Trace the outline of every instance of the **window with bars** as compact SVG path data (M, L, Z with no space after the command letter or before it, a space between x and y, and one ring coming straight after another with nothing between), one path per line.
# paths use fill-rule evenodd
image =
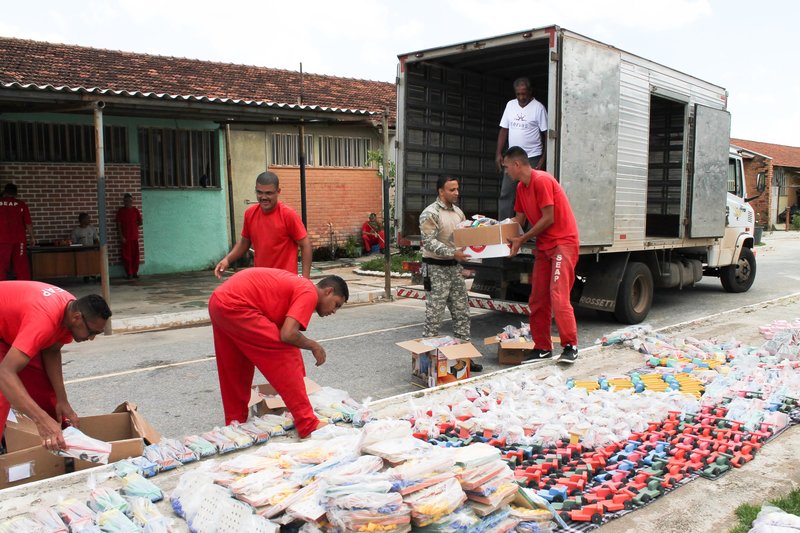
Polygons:
M367 167L371 165L367 161L369 152L372 146L370 138L356 137L347 137L319 136L319 158L320 166L331 167Z
M295 133L272 133L272 165L299 165L299 143L298 145L299 134ZM305 163L308 166L315 166L312 135L304 135Z
M142 188L200 188L220 186L219 165L219 147L217 131L208 130L193 130L158 128L138 128Z
M84 163L95 162L95 134L94 125L67 124L15 121L0 121L0 161L9 162L55 162ZM104 130L104 158L106 163L130 163L128 148L128 136L126 127L105 125Z

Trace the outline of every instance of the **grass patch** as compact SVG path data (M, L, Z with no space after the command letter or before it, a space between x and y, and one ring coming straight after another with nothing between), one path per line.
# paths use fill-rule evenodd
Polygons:
M735 509L735 514L739 522L729 533L747 533L752 527L753 522L756 518L762 507L761 505L743 504ZM766 502L789 513L800 516L800 489L794 489L786 495L780 498Z
M417 253L415 254L399 254L391 256L391 271L397 273L403 273L402 266L404 261L421 261L421 254ZM380 256L361 263L358 267L362 270L368 271L385 272L385 260L383 256Z

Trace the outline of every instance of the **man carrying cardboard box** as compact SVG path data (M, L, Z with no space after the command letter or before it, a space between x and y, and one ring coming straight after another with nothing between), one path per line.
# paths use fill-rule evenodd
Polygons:
M105 300L97 295L89 295L76 300L74 296L62 289L48 284L31 281L0 281L0 355L0 434L2 434L12 406L34 421L44 447L52 451L66 447L61 429L63 423L78 426L78 418L68 401L63 379L61 347L73 340L80 342L93 339L104 331L108 319L112 314Z
M514 220L524 227L527 220L533 226L521 236L508 238L512 256L517 254L521 245L532 237L536 237L535 260L532 275L532 287L529 301L530 315L530 329L534 342L533 359L552 357L551 323L554 315L563 350L557 362L572 364L577 358L577 327L573 309L570 302L570 293L574 283L579 250L579 240L577 224L566 194L554 177L546 172L532 169L526 151L519 147L511 147L504 154L503 165L508 175L518 184L517 189Z
M464 214L456 204L459 197L459 184L456 178L441 175L437 181L438 199L425 208L420 216L420 228L422 239L423 273L424 287L426 291L426 319L423 334L426 338L438 336L445 307L449 308L453 321L454 336L466 342L470 341L470 323L468 295L460 263L470 259L463 251L453 245L453 232L460 222L465 220ZM482 365L473 362L471 366L472 371L477 372L482 370Z
M305 331L314 312L323 317L333 314L349 299L349 291L344 279L333 275L322 278L315 287L309 279L278 269L254 267L236 273L213 292L209 302L209 313L212 325L217 365L226 424L246 421L248 417L248 405L255 367L259 370L283 400L293 417L299 436L305 438L322 424L313 412L304 383L305 370L300 349L311 350L318 367L326 361L326 350L317 342L304 336L300 331Z

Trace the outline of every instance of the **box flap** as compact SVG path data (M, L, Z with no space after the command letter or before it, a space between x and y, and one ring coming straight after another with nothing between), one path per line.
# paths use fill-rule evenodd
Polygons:
M463 343L456 345L446 346L439 348L440 353L450 360L466 358L470 359L475 358L482 357L482 354L470 343Z
M115 408L114 413L118 413L127 412L131 414L131 421L138 434L146 440L148 444L158 443L160 441L161 437L160 433L153 428L138 411L138 406L134 403L126 401Z
M530 350L534 349L535 345L533 341L528 341L508 340L500 343L501 347L505 349L517 349Z
M484 344L487 345L491 345L499 343L500 341L497 336L493 336L491 337L486 337L484 340Z
M251 390L251 396L247 407L251 407L259 402L264 401L268 409L278 409L287 407L283 401L272 386L268 384L257 384ZM321 386L304 376L304 381L307 394L311 394L321 390Z
M437 348L435 348L424 344L417 339L395 343L396 345L413 353L420 354L429 352Z

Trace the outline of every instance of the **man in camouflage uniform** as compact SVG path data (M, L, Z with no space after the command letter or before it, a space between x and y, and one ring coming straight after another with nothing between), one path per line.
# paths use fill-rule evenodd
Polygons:
M426 319L423 335L427 337L438 336L445 308L449 308L453 321L454 336L464 341L470 341L470 321L467 291L460 263L470 258L461 250L456 249L453 243L453 231L465 218L464 214L456 205L459 195L459 183L454 177L442 176L437 180L438 199L424 209L420 216L420 227L422 239L423 276L426 293ZM471 369L476 372L482 370L482 365L472 362Z

